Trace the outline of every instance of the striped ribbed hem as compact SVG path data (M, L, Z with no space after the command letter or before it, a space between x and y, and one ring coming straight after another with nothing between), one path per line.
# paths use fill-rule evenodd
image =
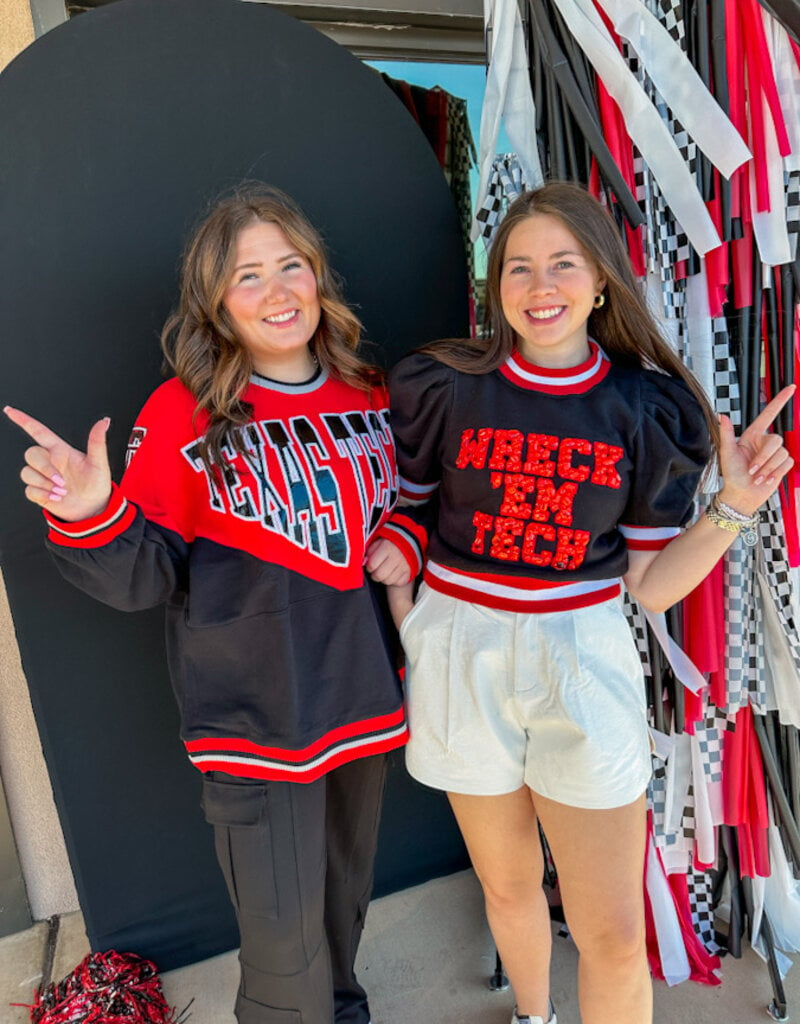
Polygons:
M619 578L568 583L549 583L536 580L489 574L468 573L430 561L426 564L423 578L425 583L433 589L468 602L507 611L532 612L549 612L569 610L599 604L619 596L621 587Z
M417 506L425 504L433 495L439 486L438 482L430 484L420 484L414 483L401 476L399 478L399 497L403 504L413 506Z
M112 483L112 492L107 506L102 513L94 517L76 522L64 522L46 511L42 511L49 527L48 540L63 547L90 549L104 546L125 531L133 521L136 515L136 508L128 502L116 485Z
M408 564L412 579L416 578L422 570L428 541L428 535L426 529L403 513L395 511L390 518L377 532L377 536L390 541L398 548Z
M681 531L679 527L646 527L626 525L619 525L619 531L624 536L628 550L641 551L659 551L666 547L674 538L680 535Z
M312 782L338 766L357 759L389 751L405 744L409 738L403 707L390 714L360 721L335 729L305 748L294 750L285 748L263 746L240 738L218 737L188 741L185 744L190 760L202 772L219 771L235 776L279 781Z

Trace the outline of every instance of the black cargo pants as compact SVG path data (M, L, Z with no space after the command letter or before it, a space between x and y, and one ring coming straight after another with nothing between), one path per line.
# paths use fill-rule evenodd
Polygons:
M240 779L216 771L204 777L203 808L207 821L214 826L216 851L236 913L240 931L241 982L235 1010L240 1024L369 1024L367 996L355 978L354 962L372 887L373 865L388 755L377 755L344 764L311 784Z

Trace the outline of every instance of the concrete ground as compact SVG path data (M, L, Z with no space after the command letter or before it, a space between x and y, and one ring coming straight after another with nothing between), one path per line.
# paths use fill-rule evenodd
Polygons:
M513 1002L511 992L491 992L487 984L494 967L494 950L483 913L479 886L469 870L376 900L371 907L359 958L358 975L370 994L373 1024L509 1024ZM655 1024L756 1024L770 1020L766 1008L772 997L766 966L749 948L741 960L723 959L723 985L713 988L688 982L670 989L659 981L655 986ZM238 977L237 955L233 952L162 975L165 996L170 1004L181 1010L192 1000L187 1024L236 1024L231 1010ZM28 1010L9 1004L30 1002L41 977L47 944L48 924L40 922L27 931L0 940L0 1024L23 1024L29 1020ZM577 957L573 942L559 936L554 925L553 994L560 1024L579 1024L575 981ZM79 913L61 918L52 971L52 980L61 980L89 950ZM789 971L785 983L790 1018L800 1023L800 965ZM614 1024L613 1008L609 1009L608 1024Z

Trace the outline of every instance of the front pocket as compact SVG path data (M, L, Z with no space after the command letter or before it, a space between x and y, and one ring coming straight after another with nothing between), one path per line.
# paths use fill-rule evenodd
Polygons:
M263 561L249 554L232 549L199 537L192 546L189 563L189 584L186 608L186 624L193 629L211 628L266 613L283 612L289 605L287 571L284 567Z
M221 782L206 777L203 781L202 806L206 821L214 827L216 853L231 900L237 912L258 917L276 918L278 909L271 831L268 810L269 795L265 783Z
M402 621L399 628L398 633L401 644L405 647L404 639L407 633L411 620L417 617L418 611L424 601L425 597L429 590L426 584L422 584L412 607Z

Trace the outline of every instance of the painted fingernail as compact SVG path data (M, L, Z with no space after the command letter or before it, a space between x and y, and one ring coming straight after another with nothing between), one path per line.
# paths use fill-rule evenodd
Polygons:
M760 466L754 465L756 466L751 466L748 471L750 475L751 475L755 474L758 470Z
M60 474L56 473L51 476L52 482L56 485L60 487L65 487L66 483Z
M760 485L764 480L765 479L763 475L757 477L754 482L756 485Z
M62 495L57 493L55 491L48 494L48 502L58 502L62 499Z
M51 494L59 495L63 497L68 493L68 489L65 487L56 486L52 488Z

